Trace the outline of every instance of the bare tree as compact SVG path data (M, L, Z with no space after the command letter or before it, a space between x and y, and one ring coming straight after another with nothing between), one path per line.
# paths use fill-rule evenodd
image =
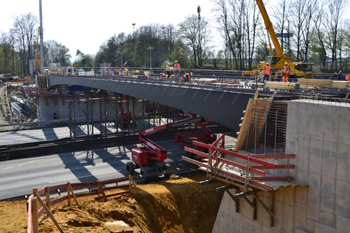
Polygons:
M328 44L331 51L331 70L333 70L333 68L337 69L338 62L337 61L337 46L338 34L345 10L349 8L349 0L330 0L326 2L327 6L326 9L323 14L324 14L323 26L325 33L329 35L327 39L327 44Z
M192 16L187 16L183 22L179 24L178 35L184 42L191 49L194 61L193 66L202 66L202 61L209 48L208 45L211 39L210 31L208 25L208 23L203 16L199 22L196 15L190 15Z
M37 31L38 25L38 18L30 13L27 14L15 17L14 22L13 29L11 29L11 33L14 37L16 40L17 48L20 55L20 57L22 65L22 72L28 74L29 72L29 59L32 59L34 54L33 45L33 38Z

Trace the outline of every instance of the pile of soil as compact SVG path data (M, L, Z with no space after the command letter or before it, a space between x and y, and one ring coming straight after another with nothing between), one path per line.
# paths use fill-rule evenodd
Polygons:
M178 233L179 232L211 232L213 227L223 194L215 191L219 184L213 183L204 186L200 186L197 182L206 179L204 174L195 174L177 179L173 179L147 184L137 185L139 194L133 189L131 193L121 196L109 198L107 202L93 200L95 196L78 198L79 206L73 201L71 206L67 206L67 200L51 207L54 216L65 232L111 232L105 228L106 222L112 222L120 220L124 221L135 232L147 232L151 233L158 232ZM25 232L27 224L26 201L15 201L13 202L0 202L0 218L3 222L0 226L0 232ZM50 218L49 219L44 213L40 220L40 224L39 228L40 232L59 232ZM105 191L107 194L119 192L118 190Z

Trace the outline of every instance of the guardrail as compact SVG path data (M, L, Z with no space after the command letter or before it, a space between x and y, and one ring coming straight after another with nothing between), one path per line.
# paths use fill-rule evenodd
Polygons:
M28 214L27 223L27 233L39 233L39 219L45 211L54 223L60 232L64 232L52 214L51 210L51 206L67 200L68 207L71 205L71 200L73 197L77 205L79 205L77 198L80 197L96 195L95 200L100 200L102 197L105 202L110 197L126 194L131 192L132 188L134 187L138 194L138 190L134 181L134 179L137 177L129 175L129 177L104 181L100 181L87 183L70 183L48 187L48 186L39 190L37 188L33 188L33 194L30 195L27 201L27 210ZM67 195L58 198L50 201L50 192L54 191L57 190L67 190ZM104 191L111 189L121 189L129 187L129 190L124 191L106 195ZM87 192L76 194L74 192L74 188L79 189L86 188L90 188L93 187L97 187ZM106 187L102 187L102 185L110 184L112 183L116 183L116 186ZM118 182L124 182L129 180L129 184L125 185L118 185ZM45 195L46 199L45 202L40 198ZM42 207L38 210L38 202Z

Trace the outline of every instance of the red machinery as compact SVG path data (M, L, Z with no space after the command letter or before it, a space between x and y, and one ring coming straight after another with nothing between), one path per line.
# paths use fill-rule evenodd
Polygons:
M201 133L176 133L174 141L175 143L183 146L187 146L191 147L193 146L193 142L194 140L202 142L202 143L211 144L217 139L216 135L212 134L212 133L208 128L203 125L201 121L196 121L198 122L194 122L201 128ZM198 150L202 150L202 148L195 145L194 149ZM194 154L188 152L188 156L192 158L194 157Z
M186 115L190 117L186 119L180 120L176 122L159 126L139 132L139 141L142 147L132 149L132 161L134 162L129 162L126 164L126 168L129 174L133 174L135 168L141 168L141 175L150 172L154 172L167 169L171 166L168 164L166 164L162 167L157 166L158 163L162 163L167 157L167 150L163 148L148 138L146 136L162 130L172 128L186 124L195 123L202 128L202 134L192 133L176 133L175 139L175 143L184 146L193 146L192 142L195 140L205 143L212 143L216 140L216 136L200 122L204 119L201 117L195 117L195 115L184 111ZM190 155L192 158L193 156L191 153Z
M120 123L120 127L123 128L123 127L129 125L127 124L132 125L132 121L131 123L132 117L132 113L130 112L124 112L124 110L122 106L122 102L123 100L127 100L128 99L128 95L123 95L122 97L122 101L120 102L119 103L119 108L121 112L119 112L118 117Z
M159 171L168 167L168 165L163 166L163 168L157 166L158 163L162 163L167 157L167 150L163 148L148 138L146 136L162 130L172 128L186 124L197 122L203 119L200 117L194 117L185 119L172 123L159 126L139 132L139 141L142 147L132 149L132 161L134 162L129 162L126 164L126 168L129 174L133 174L135 168L141 168L141 174L146 174L144 173Z

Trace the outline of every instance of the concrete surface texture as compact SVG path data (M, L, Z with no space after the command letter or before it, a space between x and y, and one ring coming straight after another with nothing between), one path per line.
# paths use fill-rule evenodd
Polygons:
M288 107L287 138L286 153L295 153L297 157L296 162L297 166L295 171L296 181L309 184L307 188L301 186L276 189L275 202L275 226L270 228L270 216L258 201L258 219L253 221L253 210L244 199L240 199L240 212L235 214L235 204L226 192L224 195L213 230L214 233L229 232L290 232L297 233L306 232L323 233L350 232L350 143L349 139L350 131L350 104L331 104L320 102L302 101L297 100L289 102ZM267 206L271 205L270 192L259 192L258 195ZM230 192L234 195L235 191L231 188ZM247 198L252 200L251 195Z

